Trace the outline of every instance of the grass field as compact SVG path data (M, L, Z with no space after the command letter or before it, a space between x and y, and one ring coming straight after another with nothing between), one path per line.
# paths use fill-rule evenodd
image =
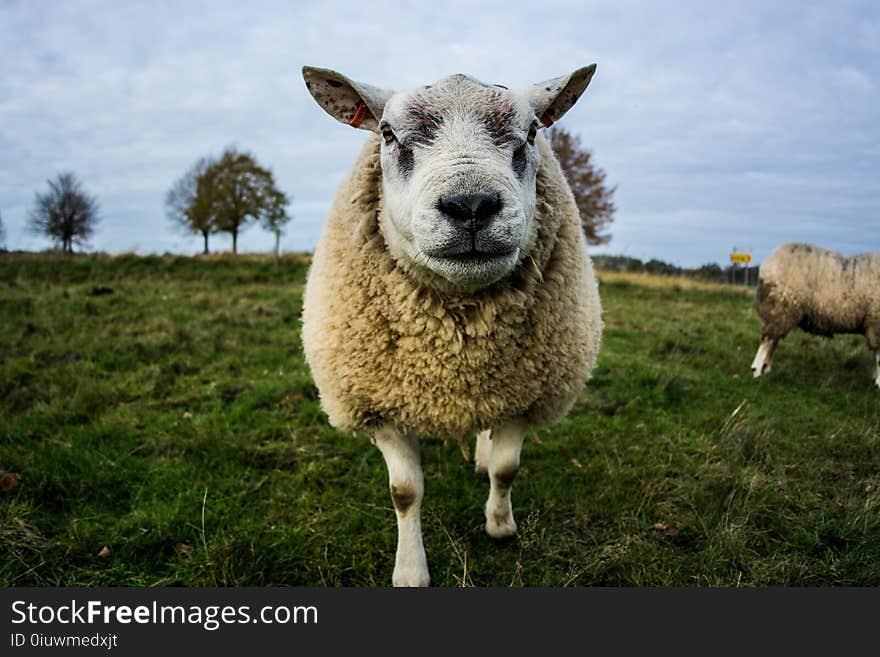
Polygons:
M287 255L276 270L271 257L76 257L0 255L0 585L230 585L389 585L397 533L381 454L366 441L329 428L304 362L298 332L307 258ZM489 486L455 448L429 441L422 447L427 482L422 521L432 582L441 586L649 585L653 586L880 585L880 394L871 384L871 358L861 336L839 336L830 341L795 332L779 345L772 374L755 382L748 370L760 337L750 291L664 279L600 274L606 331L598 367L573 412L555 428L529 434L513 496L520 533L516 540L497 546L482 531L482 508Z

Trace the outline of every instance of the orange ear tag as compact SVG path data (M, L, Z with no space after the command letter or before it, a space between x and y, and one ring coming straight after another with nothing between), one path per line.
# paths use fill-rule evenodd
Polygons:
M541 122L545 127L549 127L553 125L554 120L549 112L545 112L540 118Z
M367 113L367 107L363 101L360 101L357 106L354 114L352 118L349 122L350 126L357 128L361 125L365 118Z

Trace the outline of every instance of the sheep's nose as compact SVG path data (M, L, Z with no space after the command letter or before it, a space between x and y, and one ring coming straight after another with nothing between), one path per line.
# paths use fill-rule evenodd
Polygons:
M500 210L502 206L498 193L482 193L462 194L458 193L442 196L438 203L438 209L456 225L462 227L467 227L474 231L478 230L488 224L491 220Z

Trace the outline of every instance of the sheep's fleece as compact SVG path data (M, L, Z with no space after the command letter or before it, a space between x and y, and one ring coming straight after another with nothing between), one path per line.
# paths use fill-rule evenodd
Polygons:
M548 426L567 413L579 395L595 363L602 329L599 295L575 203L560 166L545 138L537 138L543 162L537 174L536 243L506 278L486 288L468 294L452 294L391 258L382 234L382 195L379 137L371 136L346 180L341 184L315 254L305 291L302 335L305 354L330 422L339 429L364 433L387 422L410 434L462 441L514 417L522 417L532 427Z
M796 325L813 334L830 336L836 333L865 333L872 349L880 348L880 252L845 257L833 251L809 244L790 243L778 246L760 267L758 288L756 298L756 309L763 322L763 336L782 338Z

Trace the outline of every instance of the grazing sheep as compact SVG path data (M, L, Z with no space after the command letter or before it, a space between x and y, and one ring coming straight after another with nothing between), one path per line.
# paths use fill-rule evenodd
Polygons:
M870 349L874 350L875 384L880 387L880 252L847 257L826 249L806 244L792 243L778 246L760 267L756 301L756 309L763 322L761 343L751 367L755 378L771 370L773 352L779 340L797 326L807 332L830 337L837 333L865 334Z
M354 82L334 71L305 67L302 74L314 99L338 121L374 132L338 191L309 272L304 301L302 334L304 351L331 425L368 435L384 456L399 529L393 585L429 585L420 522L423 482L418 438L425 435L459 442L479 432L475 456L478 471L489 473L490 492L485 511L487 533L494 538L511 537L516 531L509 497L527 427L544 427L563 417L580 394L595 362L601 337L600 299L574 199L549 144L536 132L564 115L585 91L596 66L516 91L456 74L431 85L397 93Z

